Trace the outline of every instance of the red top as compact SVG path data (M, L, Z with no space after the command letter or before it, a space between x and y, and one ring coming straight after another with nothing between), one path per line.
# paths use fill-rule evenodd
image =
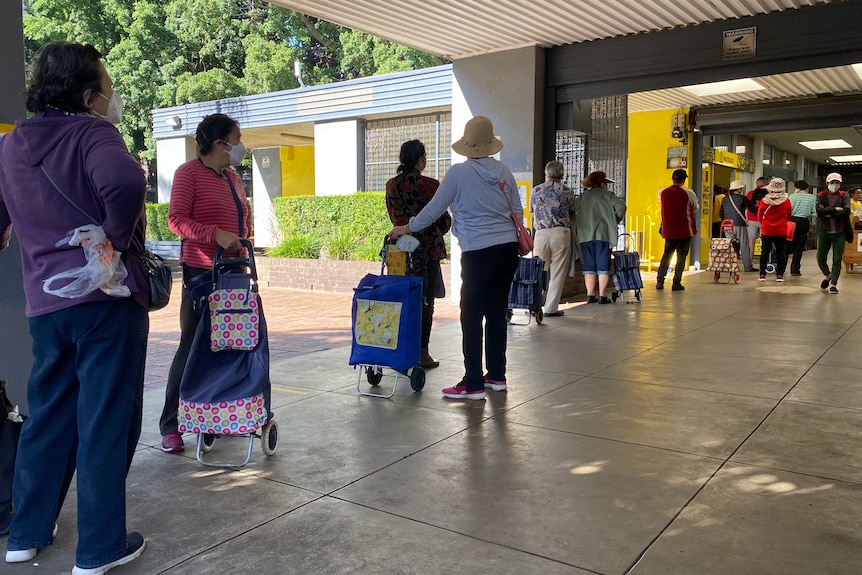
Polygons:
M693 237L697 232L694 209L689 193L680 185L675 184L661 191L661 236L666 239L681 239Z
M761 200L758 214L761 224L761 234L764 236L787 236L787 223L792 214L792 205L789 198L780 204L776 205L769 205L765 202Z
M215 238L218 228L249 239L252 222L250 207L237 174L232 169L225 169L221 177L196 158L180 166L175 173L171 193L168 220L169 229L183 239L180 261L190 266L200 268L210 268L217 245ZM227 180L224 176L230 177L243 209L243 233L240 235L237 205ZM239 257L237 252L225 252L224 257Z

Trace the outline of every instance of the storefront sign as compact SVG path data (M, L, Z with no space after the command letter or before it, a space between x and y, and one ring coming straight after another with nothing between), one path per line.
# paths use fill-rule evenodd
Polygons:
M722 60L732 60L754 58L756 51L756 27L744 28L724 31L723 36Z

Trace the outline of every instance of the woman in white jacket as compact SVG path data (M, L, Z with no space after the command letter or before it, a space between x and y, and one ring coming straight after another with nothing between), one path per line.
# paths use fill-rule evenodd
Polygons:
M468 161L450 167L434 197L423 210L406 225L394 227L390 234L393 239L428 227L448 208L452 213L452 232L458 239L462 250L461 265L461 321L465 374L459 383L442 391L446 398L481 400L485 398L485 387L499 392L507 389L505 370L506 362L508 293L518 264L516 231L510 215L509 202L516 217L523 217L523 211L513 174L505 165L491 157L503 148L503 143L495 136L491 121L483 116L476 116L466 124L463 137L452 145L454 152L467 157ZM482 364L483 348L488 372L483 374Z

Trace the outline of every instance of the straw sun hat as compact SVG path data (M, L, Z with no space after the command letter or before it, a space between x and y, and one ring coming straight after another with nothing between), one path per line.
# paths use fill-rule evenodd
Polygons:
M464 134L462 138L452 144L452 150L463 156L470 158L478 158L490 156L500 151L503 147L503 143L494 133L492 122L487 117L481 116L476 116L467 122L464 130Z

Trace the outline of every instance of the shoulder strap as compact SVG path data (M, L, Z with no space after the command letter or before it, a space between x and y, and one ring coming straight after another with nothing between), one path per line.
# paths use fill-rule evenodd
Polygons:
M53 186L62 196L62 197L82 214L92 223L95 225L100 225L100 223L74 202L70 197L65 194L51 177L47 171L43 163L39 163L40 167L42 171Z
M242 205L236 190L233 184L232 179L230 173L226 170L225 174L235 203L237 208L238 214L238 221L239 237L243 239L244 233L244 222Z
M727 198L733 207L734 209L743 221L747 221L746 218L738 208L733 200L732 196L727 196Z

